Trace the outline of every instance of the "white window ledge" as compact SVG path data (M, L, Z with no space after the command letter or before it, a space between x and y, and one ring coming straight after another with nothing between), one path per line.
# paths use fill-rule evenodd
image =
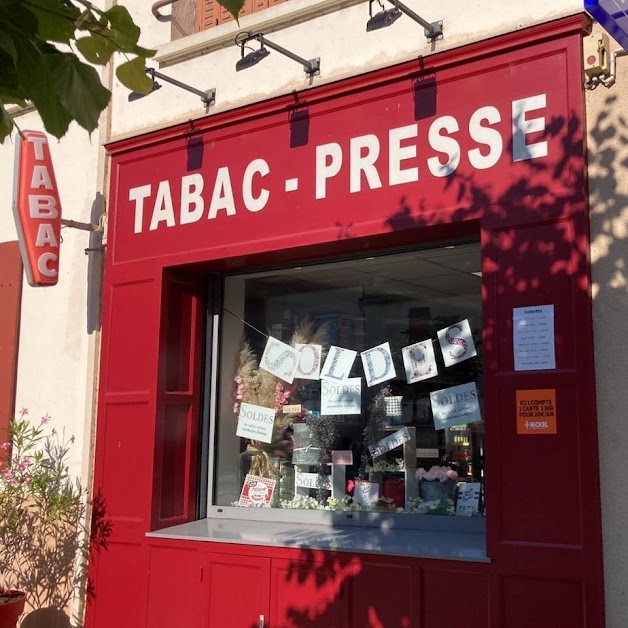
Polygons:
M464 532L406 529L385 526L373 527L309 524L289 522L276 522L235 519L221 519L209 518L148 533L148 537L159 539L181 540L291 548L367 553L382 555L489 563L490 559L486 556L486 542L484 532Z
M236 34L241 31L254 31L266 34L290 26L305 22L321 15L333 12L352 5L358 4L364 0L291 0L287 2L241 18L239 25L234 21L205 30L173 41L160 46L154 60L164 67L223 48L234 44Z

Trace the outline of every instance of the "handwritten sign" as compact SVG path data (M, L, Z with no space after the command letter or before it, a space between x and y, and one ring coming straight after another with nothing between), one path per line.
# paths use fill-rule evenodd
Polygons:
M458 491L456 509L456 516L473 516L478 514L479 510L479 504L481 488L481 483L460 483L458 486Z
M557 434L556 401L556 393L555 389L531 389L527 390L516 390L517 434Z
M402 445L411 439L411 436L407 427L405 427L382 439L374 446L369 446L369 451L374 459L375 458L381 456L390 451Z
M260 506L269 507L275 490L276 480L253 475L247 474L242 488L238 506Z
M329 477L320 475L318 473L302 472L296 469L295 474L295 486L304 488L313 489L321 488L325 490L330 490Z
M236 432L237 436L267 443L272 443L272 438L276 411L273 409L246 403L241 403Z

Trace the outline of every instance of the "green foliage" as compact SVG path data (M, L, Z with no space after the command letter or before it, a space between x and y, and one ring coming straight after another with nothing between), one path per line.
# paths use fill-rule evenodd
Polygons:
M218 0L218 3L230 12L237 21L239 12L240 12L244 5L244 0Z
M89 536L83 533L82 523L86 506L86 496L79 482L71 478L68 471L69 449L75 438L64 439L54 429L47 436L44 427L50 420L47 414L37 424L26 420L27 410L22 410L21 415L11 423L11 442L1 445L3 465L0 471L0 594L7 589L17 589L29 592L29 604L33 607L52 607L64 609L83 574L75 565L77 554L82 557L87 554Z
M140 31L124 6L116 5L104 12L86 0L0 0L0 143L12 132L13 122L4 107L13 104L24 106L29 100L36 106L47 132L58 138L65 134L71 121L75 121L90 133L96 128L100 114L108 104L111 94L103 85L94 65L106 65L115 53L121 53L130 59L118 68L117 77L128 89L147 94L152 87L152 82L145 72L145 60L156 53L138 45Z

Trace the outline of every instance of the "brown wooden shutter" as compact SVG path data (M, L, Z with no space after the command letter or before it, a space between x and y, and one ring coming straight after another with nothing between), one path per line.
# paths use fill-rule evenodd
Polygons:
M234 19L229 12L225 9L215 0L198 0L198 30L205 30L221 24L230 22ZM284 2L287 0L245 0L244 5L238 17L243 17L252 13L256 13L260 11ZM184 5L184 0L179 3Z
M23 270L18 243L14 242L0 243L0 444L8 441L9 423L15 412L15 394L17 375L17 364Z

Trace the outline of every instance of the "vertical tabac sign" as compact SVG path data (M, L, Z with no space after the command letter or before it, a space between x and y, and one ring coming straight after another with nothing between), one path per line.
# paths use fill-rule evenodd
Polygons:
M44 133L33 131L24 131L16 146L13 207L21 253L28 281L31 286L50 286L57 284L59 266L61 214L61 207L47 139Z

